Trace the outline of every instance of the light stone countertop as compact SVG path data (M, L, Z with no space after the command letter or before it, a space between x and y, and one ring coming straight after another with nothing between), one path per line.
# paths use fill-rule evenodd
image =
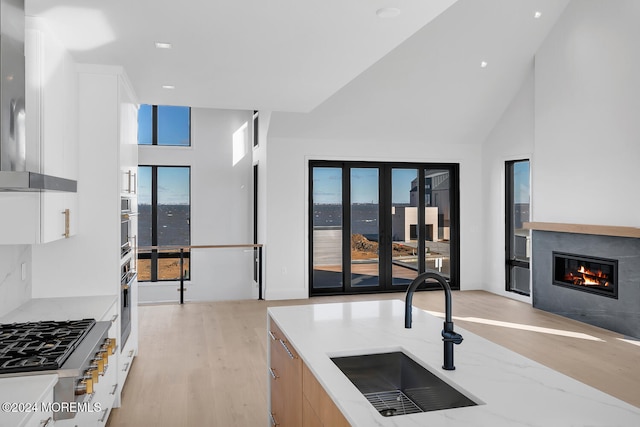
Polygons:
M90 318L101 320L118 300L118 295L100 296L65 297L53 298L38 298L29 300L24 304L0 318L0 323L7 323L37 321L57 321L76 320Z
M456 326L455 330L463 336L464 341L454 349L456 371L446 371L441 368L443 361L443 345L440 334L444 320L419 309L413 308L413 325L411 329L404 329L404 301L395 300L322 304L269 308L268 313L282 330L284 334L351 424L362 427L385 426L492 426L591 427L640 426L640 409L562 374ZM391 352L401 350L479 404L475 406L392 417L382 417L336 366L329 357Z

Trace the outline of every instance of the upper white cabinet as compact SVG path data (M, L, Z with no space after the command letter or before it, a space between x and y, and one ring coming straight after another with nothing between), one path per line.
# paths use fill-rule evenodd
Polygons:
M124 197L137 197L138 175L138 147L137 143L138 119L138 105L134 102L132 93L127 84L123 81L118 87L119 95L120 133L120 181L121 195Z
M74 180L78 179L78 87L75 63L66 49L48 29L41 19L27 17L25 30L26 108L26 170ZM0 244L25 244L44 243L72 236L77 233L78 217L78 193L54 192L0 193L0 205L7 218L0 223Z

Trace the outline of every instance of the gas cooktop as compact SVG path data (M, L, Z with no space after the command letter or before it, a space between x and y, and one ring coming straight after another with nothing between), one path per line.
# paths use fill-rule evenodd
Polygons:
M91 329L97 322L93 319L81 319L83 320L59 321L46 321L6 324L0 324L0 374L61 369L63 364Z

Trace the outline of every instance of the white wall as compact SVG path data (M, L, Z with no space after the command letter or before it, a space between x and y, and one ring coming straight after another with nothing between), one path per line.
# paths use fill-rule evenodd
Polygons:
M196 245L249 244L253 242L252 195L252 156L250 139L253 114L249 111L198 109L191 110L192 147L161 147L139 146L139 165L158 165L191 166L191 244ZM257 298L257 288L253 281L253 251L245 249L197 249L192 254L192 278L185 296L185 300L227 300ZM140 283L140 302L159 301L177 301L179 297L175 283ZM233 134L247 123L246 137L243 143L245 156L233 165Z
M511 160L530 159L532 155L534 140L534 72L532 63L529 74L520 90L483 145L482 150L482 157L483 169L482 175L484 223L483 263L484 269L483 288L494 293L503 295L529 302L529 298L505 291L505 162Z
M523 300L530 299L504 291L505 276L504 257L504 215L505 161L532 157L532 220L537 221L634 226L640 225L640 197L634 187L640 180L637 164L640 160L640 120L640 82L637 77L640 70L640 52L633 44L640 36L637 24L640 12L637 2L627 1L616 2L615 7L600 1L581 1L570 4L538 51L529 77L483 145L483 175L485 222L484 288L495 293Z
M461 289L476 289L481 287L482 275L482 187L479 179L481 168L481 144L442 144L419 141L393 141L372 143L366 140L321 140L286 138L269 138L267 147L268 159L268 179L266 192L268 241L266 299L288 299L308 297L309 256L308 249L308 161L313 159L416 162L443 162L460 163L461 251ZM274 114L270 120L278 120L278 115Z
M31 298L32 287L31 270L31 259L32 257L30 245L0 245L0 317L11 311L27 301ZM25 280L22 280L22 264L25 263L26 275Z
M633 0L620 0L613 2L584 0L571 2L536 55L535 90L535 148L533 174L533 217L534 221L630 226L640 226L640 193L637 188L640 178L640 78L640 50L637 45L640 38L640 4Z

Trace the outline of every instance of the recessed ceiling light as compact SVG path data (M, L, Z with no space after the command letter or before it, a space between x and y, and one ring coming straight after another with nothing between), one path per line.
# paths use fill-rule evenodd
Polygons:
M489 64L485 61L481 61L480 66L482 68L486 68L488 65Z
M400 9L396 8L388 7L384 8L381 8L376 11L376 15L380 18L392 18L397 17L400 13Z
M534 14L534 18L538 19L539 18L543 15L542 14L540 11L536 11Z
M175 87L174 85L163 85L162 88L165 89L171 90L176 88Z
M156 48L161 49L170 49L172 48L172 44L171 43L163 42L155 42L155 44Z

